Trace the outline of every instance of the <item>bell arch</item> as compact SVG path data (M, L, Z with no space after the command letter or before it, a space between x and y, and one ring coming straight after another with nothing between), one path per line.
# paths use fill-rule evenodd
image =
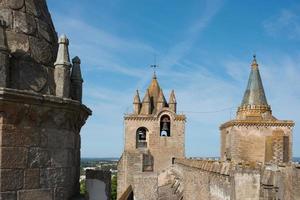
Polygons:
M136 148L147 148L147 135L148 129L144 127L139 127L136 132Z
M171 119L169 115L164 114L160 119L160 136L165 137L170 137L171 135Z

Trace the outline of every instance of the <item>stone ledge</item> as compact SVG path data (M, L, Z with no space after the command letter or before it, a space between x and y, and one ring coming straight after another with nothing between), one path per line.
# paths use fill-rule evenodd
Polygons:
M81 109L89 115L91 115L92 111L86 106L77 101L67 98L62 98L51 95L45 95L38 93L30 91L20 90L0 87L0 100L25 104L27 103L32 104L38 104L36 105L44 104L48 105L50 107L64 107L68 109L73 110L80 108Z
M279 126L292 127L295 125L294 121L290 120L232 120L230 121L225 123L220 126L220 130L233 126L267 126L265 127L274 126Z

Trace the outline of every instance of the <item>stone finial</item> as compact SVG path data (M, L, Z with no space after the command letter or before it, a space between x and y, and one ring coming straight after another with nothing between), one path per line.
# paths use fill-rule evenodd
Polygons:
M134 98L134 102L132 103L137 104L141 103L140 96L139 97L139 92L140 91L136 90L136 94Z
M150 103L150 98L149 89L147 89L145 95L143 99L143 103Z
M173 89L170 95L169 102L169 108L176 113L177 108L177 104L174 90Z
M166 102L162 89L160 89L159 95L157 101L157 111L159 111L160 110L166 106Z
M56 61L54 65L56 66L58 65L62 65L66 67L70 67L71 65L69 55L69 51L68 47L69 45L69 41L65 34L64 36L63 34L59 39L58 42L59 45L57 57Z
M141 103L140 99L139 92L140 91L136 90L136 95L134 97L134 103L133 101L134 107L134 112L135 114L139 114L141 107Z
M75 100L82 101L82 85L83 81L81 71L81 65L80 67L81 62L80 58L76 56L72 60L73 65L71 75L71 98Z
M251 65L253 68L257 68L258 66L258 64L256 58L256 54L253 55L253 60Z
M71 91L70 84L71 80L70 79L70 67L71 67L69 55L68 44L69 46L69 41L65 35L62 35L59 39L58 43L59 47L57 57L55 64L54 63L55 67L54 77L56 88L56 96L62 97L65 98L69 98L70 96L70 89Z
M71 76L71 80L75 80L78 81L83 82L81 71L81 65L80 67L81 62L80 58L77 56L73 58L72 61L73 64Z
M173 91L172 89L169 100L169 104L176 104L177 103L176 100L174 89Z
M141 114L145 114L146 115L151 114L151 103L150 98L149 89L147 89L144 97L142 103Z
M9 81L9 69L10 71L9 64L9 50L7 45L6 28L6 22L2 19L0 17L0 87L8 87Z

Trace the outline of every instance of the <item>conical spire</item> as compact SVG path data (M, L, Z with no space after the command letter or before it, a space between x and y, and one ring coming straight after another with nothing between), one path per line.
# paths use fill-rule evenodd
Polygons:
M242 106L253 105L261 105L268 106L267 100L265 94L261 78L257 62L256 60L256 56L254 55L253 61L251 65L251 72L249 78L248 84L246 89L242 103Z
M132 103L136 104L140 104L141 102L139 94L139 92L140 91L136 90L136 95L134 97L134 102Z

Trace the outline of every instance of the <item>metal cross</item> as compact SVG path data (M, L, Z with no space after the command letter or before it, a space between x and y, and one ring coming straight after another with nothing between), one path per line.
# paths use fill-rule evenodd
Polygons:
M154 56L154 64L150 65L151 68L153 68L154 75L156 78L156 68L157 68L160 66L156 64L156 56Z

